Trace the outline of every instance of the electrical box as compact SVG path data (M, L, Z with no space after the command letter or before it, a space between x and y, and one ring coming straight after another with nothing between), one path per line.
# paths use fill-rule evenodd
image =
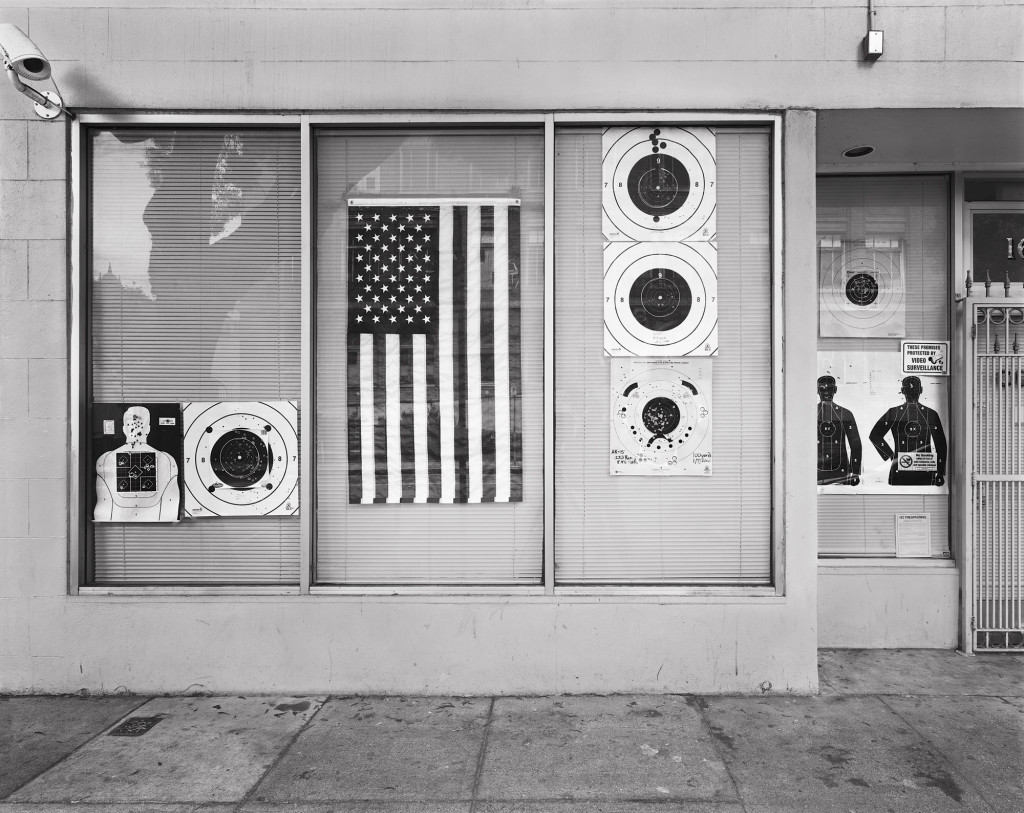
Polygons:
M883 30L869 30L864 40L865 59L870 61L877 60L883 53Z

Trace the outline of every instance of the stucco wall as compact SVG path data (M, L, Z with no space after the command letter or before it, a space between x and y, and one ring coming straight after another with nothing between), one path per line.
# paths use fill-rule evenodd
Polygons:
M819 645L823 647L854 648L955 648L958 643L959 575L955 566L942 567L930 562L925 566L902 565L898 563L859 565L850 562L843 566L822 565L819 571Z
M802 461L813 460L812 401L803 396L815 370L814 289L814 120L804 107L1008 105L1018 96L1024 43L1014 35L1022 6L1001 3L878 6L887 54L874 66L858 59L867 16L863 8L826 0L769 4L744 0L721 7L689 3L456 3L277 8L242 1L214 9L198 3L63 8L46 4L0 10L0 19L23 27L53 62L56 80L69 107L97 111L203 110L600 109L787 109L784 134L785 409L779 452L784 458L784 599L517 598L309 597L69 597L67 527L67 124L36 120L29 103L8 85L0 86L0 459L0 691L92 691L281 690L475 692L648 691L752 692L769 683L777 690L804 692L816 689L817 585L815 493Z

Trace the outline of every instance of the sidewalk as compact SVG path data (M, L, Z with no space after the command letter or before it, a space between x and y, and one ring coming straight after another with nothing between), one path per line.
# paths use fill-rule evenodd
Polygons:
M820 697L638 696L462 697L0 697L0 813L71 811L135 813L329 813L629 813L682 811L705 813L865 812L1024 811L1024 657L991 655L967 658L948 651L823 651L820 655ZM117 723L142 716L155 725L141 736L110 736Z

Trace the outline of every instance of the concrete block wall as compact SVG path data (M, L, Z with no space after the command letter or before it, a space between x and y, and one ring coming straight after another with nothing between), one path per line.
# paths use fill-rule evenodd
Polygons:
M86 6L45 3L0 9L0 19L26 30L50 59L66 105L83 112L160 111L615 110L786 110L786 371L785 599L754 602L509 601L501 598L458 602L296 598L127 598L67 597L68 318L67 297L68 125L36 119L28 100L0 82L0 461L0 691L184 690L197 682L209 689L375 691L753 691L765 679L786 691L814 691L817 600L814 489L795 462L813 457L812 439L801 434L814 405L799 395L814 373L813 330L800 315L814 310L814 114L798 108L1010 106L1021 103L1022 4L1009 1L877 3L879 27L886 29L886 54L872 66L859 58L867 11L844 0L740 0L721 5L698 0L574 3L385 0L372 6L351 1L280 9L277 3L228 0L215 7L193 0L144 5L99 0Z

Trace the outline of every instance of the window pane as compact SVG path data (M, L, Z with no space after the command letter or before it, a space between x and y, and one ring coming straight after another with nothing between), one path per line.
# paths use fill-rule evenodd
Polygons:
M300 362L300 141L296 131L218 130L121 130L96 130L90 133L90 284L91 398L93 403L296 400L299 396ZM298 579L299 539L298 516L190 520L172 524L91 523L94 582L107 584L295 583Z
M852 243L881 239L901 245L905 286L906 341L948 341L949 218L947 178L930 176L867 176L863 177L819 177L817 184L817 238ZM818 499L818 534L820 555L857 556L895 556L895 517L896 513L929 514L933 556L949 556L948 495L819 494ZM818 337L818 351L900 353L902 338ZM864 455L876 455L867 437L871 422L859 426Z
M771 356L770 139L767 129L716 130L717 198L718 355L712 358L713 476L611 476L609 455L610 433L611 358L604 356L604 243L602 227L602 131L566 128L556 134L555 225L556 267L556 580L562 584L767 584L770 580L771 521Z
M537 584L541 578L543 518L543 136L536 129L499 132L320 132L316 138L317 224L317 527L316 580L328 584ZM437 266L444 254L468 287L453 295L454 324L447 329L434 306L443 277L418 280L426 289L386 313L377 299L391 300L403 280L375 280L387 259L377 252L363 258L353 252L362 237L387 241L408 218L430 239L408 245ZM406 329L365 328L356 321L364 312L368 318L436 320ZM441 426L452 426L452 441L463 451L442 462L449 445ZM443 492L449 470L458 496ZM381 217L396 224L391 232L373 224ZM474 248L453 249L454 233ZM364 263L373 266L365 279L356 280ZM445 360L458 360L449 374L442 370Z

